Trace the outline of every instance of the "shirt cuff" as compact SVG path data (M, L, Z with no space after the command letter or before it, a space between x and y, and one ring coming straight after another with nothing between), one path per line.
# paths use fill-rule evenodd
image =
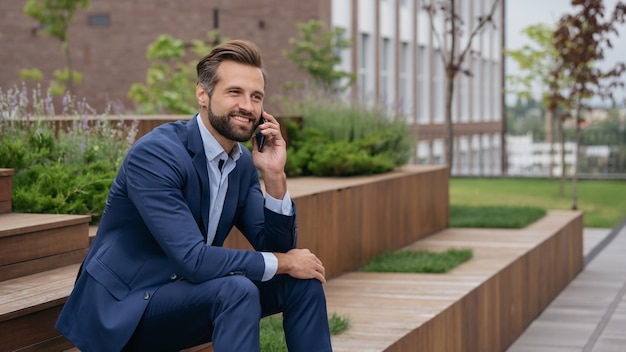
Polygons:
M283 200L278 200L274 198L270 195L266 193L265 202L265 207L271 211L282 215L289 216L293 216L292 198L291 200L288 190L285 194Z
M278 260L274 254L269 252L260 252L263 256L265 263L265 271L263 276L261 280L262 282L267 281L274 277L277 271L278 267Z

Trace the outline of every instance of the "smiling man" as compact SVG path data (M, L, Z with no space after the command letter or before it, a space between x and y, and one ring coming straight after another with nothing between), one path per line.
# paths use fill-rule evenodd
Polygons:
M180 121L160 126L139 140L130 151L112 185L97 235L79 272L76 284L57 322L56 328L82 351L176 351L213 340L214 351L259 351L259 321L263 316L283 312L286 341L290 351L331 351L325 296L323 288L325 270L321 261L308 249L296 249L297 235L295 208L287 190L285 173L286 147L278 121L262 109L266 77L258 47L249 42L238 40L224 43L200 60L197 66L198 80L195 93L201 111L188 122ZM234 225L243 233L255 250L228 249L221 246ZM252 154L239 143L250 139L258 126L266 140L262 153L254 142ZM266 194L262 193L257 169L261 172Z

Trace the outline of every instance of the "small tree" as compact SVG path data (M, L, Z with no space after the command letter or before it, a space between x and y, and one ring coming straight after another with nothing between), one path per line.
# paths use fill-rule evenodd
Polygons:
M531 98L534 86L538 85L542 96L542 104L546 113L547 124L549 129L546 133L546 140L550 145L549 175L552 179L553 173L554 144L555 140L553 132L555 125L562 143L564 143L562 120L556 117L561 107L556 104L550 104L550 88L552 83L565 87L568 83L565 79L552 82L553 78L552 73L561 65L553 41L554 29L544 24L536 24L527 27L521 31L531 40L533 45L526 45L519 49L506 51L508 55L516 62L522 74L506 77L512 86L516 87L519 95L526 98ZM564 149L561 144L561 156L562 166L564 169ZM561 195L563 192L563 170L561 177Z
M493 24L493 17L501 0L494 0L489 11L483 15L477 16L477 23L470 32L464 47L459 47L458 40L464 35L463 26L463 21L461 17L457 12L456 0L438 1L436 6L434 0L424 0L424 4L423 8L428 12L432 31L436 41L441 49L441 59L445 68L446 76L445 114L447 135L445 149L446 159L451 171L453 163L453 153L454 147L453 134L452 105L454 94L456 77L461 72L467 75L471 75L471 70L462 68L466 58L470 53L474 38L480 35L487 24ZM435 24L435 16L439 13L443 14L445 33L440 33Z
M596 65L604 59L604 49L613 47L610 40L610 34L618 34L615 23L624 23L626 19L626 5L619 1L609 19L605 20L605 8L602 0L572 0L572 5L578 7L578 11L572 14L566 14L559 21L558 26L554 34L554 44L562 64L560 71L561 77L570 76L571 83L564 95L571 104L575 120L575 144L576 166L580 159L579 150L581 125L584 121L582 115L583 111L588 107L589 99L595 96L603 98L612 98L612 90L616 87L624 84L618 79L626 69L625 63L619 63L611 69L603 70ZM573 170L572 208L577 210L577 165ZM556 93L555 100L563 100Z
M28 0L24 7L24 13L30 17L38 21L42 26L41 31L44 33L60 40L62 44L62 48L66 61L66 70L54 72L58 82L67 82L67 89L71 94L74 93L74 84L80 81L79 77L73 69L70 51L68 33L68 29L77 11L81 9L87 9L90 5L90 0Z
M197 110L197 103L195 99L196 65L198 57L202 57L212 50L212 43L216 42L217 32L208 32L208 42L196 39L192 40L190 48L182 41L169 35L160 35L147 49L147 58L152 62L146 74L146 83L133 83L128 93L128 97L138 104L138 112L142 114L194 114ZM193 56L194 60L187 61L189 55Z
M335 66L342 62L339 54L340 50L350 48L351 46L351 40L343 37L345 31L341 28L337 28L330 30L324 30L324 26L323 22L316 20L311 20L305 23L297 23L297 27L300 33L301 39L290 38L289 43L293 48L292 49L283 51L283 55L295 63L298 67L305 70L313 80L316 85L330 92L341 92L345 90L353 84L355 80L355 75L349 72L337 70Z

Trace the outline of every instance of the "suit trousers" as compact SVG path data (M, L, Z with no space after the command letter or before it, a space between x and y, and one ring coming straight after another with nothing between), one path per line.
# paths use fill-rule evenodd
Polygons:
M183 279L166 284L154 293L138 326L123 351L176 351L211 341L216 352L237 351L260 351L259 332L259 322L262 317L283 312L283 324L288 350L292 352L305 351L332 351L325 297L322 284L317 280L299 280L286 275L278 275L266 282L253 282L242 275L233 275L198 283L192 283Z

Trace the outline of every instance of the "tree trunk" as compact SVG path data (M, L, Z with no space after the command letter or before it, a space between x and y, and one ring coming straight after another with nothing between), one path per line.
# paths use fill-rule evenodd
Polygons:
M452 174L453 161L454 141L453 125L452 116L452 106L454 87L454 83L455 75L452 73L448 73L447 78L447 86L445 100L446 129L447 133L447 138L445 146L446 160L449 166L449 173Z
M545 125L547 129L546 134L546 142L549 143L549 158L548 167L549 179L552 181L554 178L554 174L553 170L554 162L555 147L554 130L555 123L554 120L554 116L556 116L556 111L546 111L546 123Z
M572 209L576 211L578 207L577 204L577 190L578 166L580 158L579 152L580 136L581 133L580 128L580 116L581 110L579 107L576 114L575 143L575 151L574 149L575 162L573 166L572 187Z
M560 152L561 164L560 186L559 191L560 197L564 196L564 187L566 170L565 157L565 138L564 133L563 122L560 118L558 124L559 128L559 132L561 148Z
M72 66L72 62L69 48L69 44L66 40L66 42L62 44L66 58L67 63L68 73L67 90L70 94L72 97L74 94L74 72Z

